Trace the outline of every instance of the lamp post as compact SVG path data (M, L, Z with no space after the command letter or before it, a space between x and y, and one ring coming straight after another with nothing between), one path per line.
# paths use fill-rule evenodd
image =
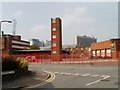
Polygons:
M0 21L0 35L1 33L1 25L3 22L12 23L12 21L6 20L2 20L4 21Z

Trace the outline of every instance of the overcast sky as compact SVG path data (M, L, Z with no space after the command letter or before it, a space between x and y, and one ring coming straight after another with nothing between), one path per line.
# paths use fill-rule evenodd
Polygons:
M118 3L116 2L95 2L75 2L77 3L69 2L44 2L18 2L13 2L9 3L7 2L2 4L2 20L11 20L16 19L17 23L16 28L16 34L20 35L23 37L21 38L27 40L33 38L34 38L42 40L50 40L50 23L51 18L53 18L60 17L62 20L62 26L63 40L63 44L73 44L73 37L77 35L81 35L94 36L96 39L97 37L98 42L108 40L112 38L118 37ZM13 24L9 24L5 23L3 24L2 25L2 30L6 31L4 32L6 33L10 33L11 35L13 28Z

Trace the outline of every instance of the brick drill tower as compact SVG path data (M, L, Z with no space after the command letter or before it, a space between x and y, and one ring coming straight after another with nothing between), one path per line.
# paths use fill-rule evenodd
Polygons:
M62 32L61 28L62 30L61 23L61 19L60 18L56 18L56 19L51 18L51 55L54 57L56 57L56 60L60 60L60 57L57 56L60 56L62 53ZM53 60L53 59L52 58L52 60Z

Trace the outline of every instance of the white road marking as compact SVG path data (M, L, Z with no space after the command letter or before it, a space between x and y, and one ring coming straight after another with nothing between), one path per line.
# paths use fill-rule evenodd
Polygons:
M99 80L92 82L91 82L85 85L87 85L87 86L98 82L102 80L103 79L99 79Z
M91 74L87 74L85 73L80 76L89 76Z
M94 77L98 77L98 76L102 78L95 81L91 82L85 85L87 85L88 86L96 83L102 81L100 80L104 80L110 77L109 75L101 75L101 76L97 74L89 75L91 74L86 73L80 74L82 73L72 73L60 72L54 72L55 74L66 75L79 76L79 75L82 76L87 76Z
M103 80L104 80L110 77L111 76L107 76L102 79Z
M89 82L91 83L85 84L88 86L101 81L102 80L104 80L110 77L111 76L107 76L103 78L95 81L93 82Z
M59 74L59 72L54 72L55 74Z
M61 72L60 74L64 75L68 74L66 72Z
M100 75L94 74L96 75L92 75L89 77L98 77Z
M66 75L73 75L70 73L66 73Z
M99 77L106 77L110 75L108 75L102 75Z
M78 73L76 73L74 74L71 75L79 76L81 74Z

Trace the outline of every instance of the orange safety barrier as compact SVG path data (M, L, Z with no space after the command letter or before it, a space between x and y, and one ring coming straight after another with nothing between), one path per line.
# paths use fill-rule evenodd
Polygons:
M14 57L23 58L21 59L26 60L31 63L40 63L55 64L92 64L90 65L97 64L118 64L118 60L117 59L107 58L99 58L95 57L97 58L90 57L86 54L82 55L70 54L72 55L65 54L59 55L55 55L41 54L22 54L18 55L14 55L2 56L5 57Z

